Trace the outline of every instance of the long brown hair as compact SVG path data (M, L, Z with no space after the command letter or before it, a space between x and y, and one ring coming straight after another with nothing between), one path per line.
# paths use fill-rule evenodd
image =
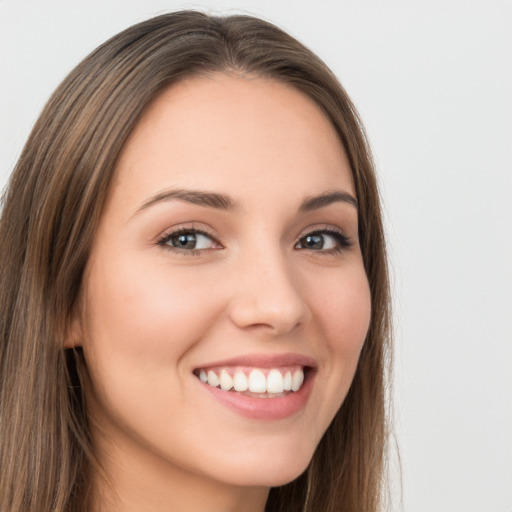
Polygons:
M271 490L266 511L341 512L376 512L382 503L384 456L387 436L386 411L386 370L389 365L389 292L384 239L377 186L370 153L359 118L347 94L324 63L307 48L272 24L247 16L213 17L192 10L159 16L133 26L103 44L75 68L53 94L35 126L12 175L4 199L0 228L0 510L4 512L87 512L91 468L95 465L84 406L81 378L84 363L80 353L62 349L73 310L79 297L84 269L120 151L144 110L163 89L189 76L217 71L267 77L289 84L313 99L323 110L336 129L350 161L359 207L360 244L372 295L371 324L349 394L320 443L306 472L292 483Z

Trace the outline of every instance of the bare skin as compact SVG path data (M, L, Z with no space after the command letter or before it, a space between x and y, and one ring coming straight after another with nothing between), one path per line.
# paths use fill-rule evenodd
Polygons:
M80 315L75 319L72 338L82 344L91 377L88 405L95 445L109 482L95 478L96 509L120 512L181 512L262 512L271 487L285 484L302 473L350 387L370 320L370 295L358 241L357 206L350 167L333 127L315 103L294 89L270 80L216 74L184 81L166 90L145 113L123 150L87 268ZM242 356L245 373L264 366L267 374L273 366L300 369L305 375L303 388L263 397L230 395L199 379L200 371L213 367L233 375L241 365L229 362ZM273 399L284 405L271 411ZM248 414L247 403L256 405Z

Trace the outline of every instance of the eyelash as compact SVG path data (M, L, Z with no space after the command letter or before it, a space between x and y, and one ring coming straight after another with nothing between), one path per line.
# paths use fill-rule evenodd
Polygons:
M192 227L182 227L165 233L157 240L156 244L167 250L180 254L196 256L201 255L205 249L182 249L175 247L169 245L170 240L181 235L190 234L206 236L221 247L221 245L214 235L206 230Z
M156 244L167 250L181 254L195 256L201 255L204 251L213 249L182 249L175 247L169 245L170 240L181 235L188 235L192 234L205 236L212 240L213 243L218 244L222 249L222 246L214 235L207 230L190 227L182 227L165 233L157 240ZM353 243L341 230L331 227L325 227L308 232L300 236L293 248L299 250L297 246L300 242L309 237L317 235L327 235L333 237L337 243L336 247L326 250L322 249L318 250L310 249L310 251L326 255L336 255L351 247ZM306 247L301 250L308 250Z
M300 241L305 239L307 237L311 237L317 235L327 235L333 237L337 243L336 247L326 250L311 250L312 252L319 253L325 255L335 255L339 254L345 250L349 249L353 244L352 240L340 230L332 227L323 227L306 233L300 236L298 242L294 245L294 249Z

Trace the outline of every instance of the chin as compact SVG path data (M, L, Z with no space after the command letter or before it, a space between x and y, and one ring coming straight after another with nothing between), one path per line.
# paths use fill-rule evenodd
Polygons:
M269 450L266 454L261 450L253 456L247 451L238 454L237 459L234 464L230 464L230 461L225 461L220 471L225 474L225 479L230 481L230 483L239 486L247 486L278 487L287 484L299 477L307 468L314 453L314 449L307 450L302 447L298 448L279 452L275 450Z
M272 469L264 478L262 475L261 481L258 481L255 485L269 487L279 487L287 484L298 478L307 468L309 464L310 460L309 459L306 463L292 469L288 468L274 471Z

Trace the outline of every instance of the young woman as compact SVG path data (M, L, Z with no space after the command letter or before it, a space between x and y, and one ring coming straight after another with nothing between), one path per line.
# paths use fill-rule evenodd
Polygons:
M384 241L375 176L361 124L347 95L325 65L300 43L270 24L248 16L212 17L196 12L177 12L149 20L126 30L97 49L71 73L53 95L37 123L15 169L4 200L1 224L1 283L0 508L1 512L82 511L376 511L382 506L384 447L386 439L385 390L389 324L389 300Z

